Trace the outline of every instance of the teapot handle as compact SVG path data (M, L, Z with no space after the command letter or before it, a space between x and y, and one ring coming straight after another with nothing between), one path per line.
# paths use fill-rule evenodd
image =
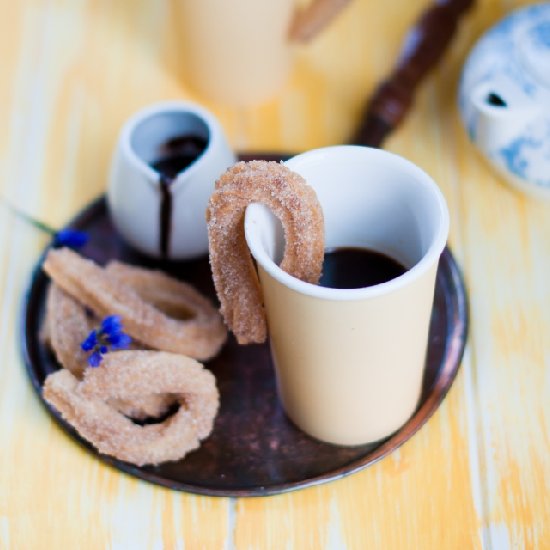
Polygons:
M297 11L291 23L289 34L290 40L294 42L306 43L312 39L318 34L346 7L350 0L314 0L306 7Z

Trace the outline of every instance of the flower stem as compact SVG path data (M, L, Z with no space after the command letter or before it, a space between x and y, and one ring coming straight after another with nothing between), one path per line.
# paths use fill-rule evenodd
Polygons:
M0 195L0 203L4 204L8 209L18 217L26 221L36 228L52 236L58 232L54 228L47 224L41 221L36 219L27 213L21 210L12 203L5 197Z

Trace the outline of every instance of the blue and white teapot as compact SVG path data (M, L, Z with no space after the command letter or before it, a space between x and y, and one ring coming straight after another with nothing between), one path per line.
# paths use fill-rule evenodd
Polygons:
M550 1L527 7L514 12L494 26L480 39L471 52L464 66L459 93L459 106L464 123L471 139L497 169L515 187L532 195L550 198Z

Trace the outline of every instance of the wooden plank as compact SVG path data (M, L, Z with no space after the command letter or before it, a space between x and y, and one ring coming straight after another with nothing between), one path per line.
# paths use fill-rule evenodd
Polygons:
M497 2L484 0L469 18L445 63L419 95L413 115L388 144L388 148L411 159L435 177L448 200L452 218L451 245L465 272L470 292L472 316L471 343L459 377L442 407L424 428L398 452L365 471L328 485L276 497L244 500L206 498L172 492L142 483L103 465L70 440L51 421L28 385L17 347L19 302L31 267L46 239L5 211L0 209L0 346L4 358L0 382L0 548L317 548L545 548L550 540L550 407L550 306L550 223L547 206L521 197L502 186L466 140L453 103L461 65L476 36L510 9L528 2ZM200 100L219 117L234 147L241 149L302 150L344 141L351 132L365 97L396 55L404 33L422 6L409 2L376 3L358 0L313 44L296 50L296 64L286 87L277 99L256 107L236 109L203 101L184 83L185 63L178 48L178 2L24 0L5 4L0 22L0 116L9 130L0 134L0 190L30 212L58 226L105 188L112 150L121 124L134 110L153 101L175 98Z
M549 410L550 386L547 372L550 362L549 316L550 294L546 275L550 272L548 240L542 236L549 234L548 206L509 190L489 168L469 142L456 118L455 124L448 127L449 135L455 136L454 148L462 191L461 210L464 245L464 265L469 277L472 321L472 356L475 367L472 377L472 391L476 418L471 437L478 433L480 476L482 480L481 513L483 540L488 548L546 548L550 540L548 519L550 512ZM497 5L485 3L473 23L468 48L479 32L503 16L512 7L508 2Z
M228 526L228 501L169 492L128 477L106 466L73 442L53 423L29 385L21 361L18 344L18 323L20 302L32 266L44 242L44 237L3 209L0 216L0 241L2 245L0 340L5 359L0 374L0 436L3 450L0 454L0 548L120 548L183 547L183 541L204 540L204 548L220 548L226 543ZM108 108L120 65L129 64L133 77L151 83L144 96L162 94L146 60L108 28L109 19L101 20L88 3L64 3L20 2L8 18L10 25L16 25L11 44L12 58L8 58L2 72L1 90L10 90L9 102L0 105L3 120L11 120L11 133L2 145L2 191L27 211L57 226L63 223L92 197L104 190L108 165L118 125L130 113L122 109L117 117ZM150 4L145 1L138 14L146 19ZM110 32L112 50L104 41ZM110 80L102 73L112 71ZM137 99L148 102L149 96Z
M474 391L478 416L476 429L480 435L480 461L484 480L483 495L485 539L495 548L542 547L550 541L549 525L546 519L550 511L549 412L550 387L548 376L550 361L550 317L548 313L550 298L547 275L550 271L548 242L544 237L550 230L547 207L507 189L464 141L460 146L465 204L466 260L470 275L471 305L473 324L472 346L476 368L474 378Z

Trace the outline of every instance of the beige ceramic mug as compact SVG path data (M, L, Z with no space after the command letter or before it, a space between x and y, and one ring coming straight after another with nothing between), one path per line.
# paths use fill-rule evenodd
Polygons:
M449 217L444 198L433 180L418 167L402 158L382 150L356 146L338 146L307 152L288 161L287 166L302 175L315 190L324 212L326 249L350 247L380 251L404 265L405 273L387 282L364 288L338 289L309 284L293 278L278 267L284 245L280 224L265 206L255 204L248 207L245 219L246 240L257 264L265 302L272 354L275 366L279 396L289 417L308 434L323 441L345 445L356 445L376 441L393 433L407 421L416 409L421 391L437 267L448 236Z
M350 0L311 0L305 9L298 11L293 0L180 0L180 39L182 58L190 85L207 98L226 103L240 105L260 102L273 96L283 85L290 68L292 43L308 40L319 32Z

